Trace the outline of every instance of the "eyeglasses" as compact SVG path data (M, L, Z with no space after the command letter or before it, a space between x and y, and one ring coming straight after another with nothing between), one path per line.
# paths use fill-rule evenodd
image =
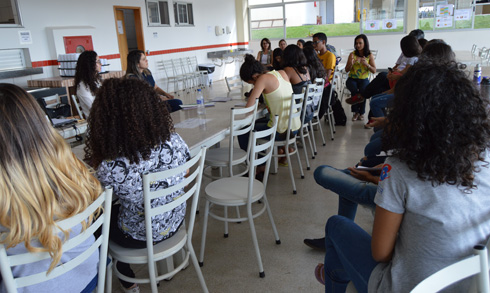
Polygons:
M322 42L321 40L319 40L311 42L315 45L319 43L323 43Z

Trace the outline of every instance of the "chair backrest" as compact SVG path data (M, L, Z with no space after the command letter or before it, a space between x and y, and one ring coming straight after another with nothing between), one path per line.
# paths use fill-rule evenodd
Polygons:
M175 58L171 60L173 65L173 70L174 76L184 75L186 73L184 67L184 63L183 63L181 58Z
M189 222L187 222L187 243L191 242L195 219L201 183L206 149L202 148L197 155L189 160L184 164L178 167L171 169L153 173L145 172L143 175L143 187L146 237L148 257L149 260L153 259L153 245L152 224L151 217L169 212L186 202L190 198L192 197L191 209L186 209L190 216ZM156 181L162 181L176 175L181 175L189 170L189 172L180 183L157 190L150 190L150 185ZM156 198L166 197L180 191L182 195L177 197L163 205L157 206L152 206L151 201ZM154 265L149 265L149 270L150 276L155 276L155 269Z
M102 226L102 233L87 250L81 253L76 257L62 264L58 264L49 274L46 274L51 261L51 257L48 252L26 252L21 254L7 255L6 245L0 243L0 267L4 285L10 293L17 292L17 288L21 288L41 283L52 279L62 275L72 270L84 262L99 249L98 280L98 285L97 292L104 292L105 279L107 263L108 240L111 214L112 198L112 187L107 187L103 193L86 209L82 212L70 218L57 222L58 228L54 228L55 233L62 233L60 229L67 231L87 220L98 208L103 207L103 213L86 228L86 230L64 242L62 248L64 254L84 242L90 237L93 237L93 233ZM14 277L12 273L11 267L23 265L27 265L43 260L50 260L46 264L45 269L41 272L32 275L19 277ZM63 288L60 284L59 288Z
M341 55L342 57L347 56L353 51L355 50L353 49L340 49Z
M378 54L378 50L376 49L372 50L374 49L372 49L370 50L372 55L375 60L376 60Z
M85 115L84 115L81 107L79 101L78 97L75 95L71 95L73 105L75 105L75 107L80 118L81 119L86 119Z
M249 180L248 197L251 201L251 195L252 191L253 183L255 179L255 171L256 167L265 163L265 167L264 176L263 182L264 186L267 186L268 177L270 166L271 159L273 151L278 121L278 117L277 114L274 118L273 126L263 131L259 131L253 130L250 139L252 141L251 148L250 157Z
M316 87L318 87L314 84L308 84L305 89L304 96L302 111L301 118L302 123L302 127L301 131L303 131L308 127L308 123L304 123L306 116L308 107L314 105L314 98L313 100L316 91Z
M55 95L43 97L42 99L44 100L46 107L49 107L51 105L55 105L61 103L61 100L58 94L53 94Z
M334 90L335 92L338 86L339 88L341 76L341 73L337 72L334 72L334 75L332 79L330 91L330 95L328 100L328 104L331 105L331 101L333 94Z
M232 92L231 91L236 89L240 89L243 87L243 83L240 77L241 76L236 75L236 76L229 77L225 77L226 84L228 89L228 92Z
M474 54L476 53L477 45L475 44L472 45L471 53Z
M476 245L474 248L474 255L442 269L420 282L411 292L414 293L437 292L448 286L471 276L475 276L476 286L478 292L490 292L488 261L488 253L487 248L483 245Z
M163 69L165 75L167 79L170 77L174 77L174 73L172 60L168 59L170 60L164 60L159 63Z
M233 163L233 154L235 137L251 132L254 127L257 114L258 101L255 104L249 107L236 109L231 107L231 119L230 117L231 125L230 129L229 150L229 161L228 159L230 176L231 178L233 175L232 169ZM251 148L250 147L252 142L249 138L249 142L247 150L247 160L248 160Z
M325 79L321 78L316 78L314 82L315 86L316 84L316 89L314 93L313 100L313 102L315 106L315 116L319 111L321 106L324 87L325 83Z
M292 94L289 115L287 132L286 139L292 140L296 139L291 137L291 127L294 119L298 118L301 120L302 111L303 107L303 103L305 96L304 92L300 94ZM301 123L302 125L302 120Z

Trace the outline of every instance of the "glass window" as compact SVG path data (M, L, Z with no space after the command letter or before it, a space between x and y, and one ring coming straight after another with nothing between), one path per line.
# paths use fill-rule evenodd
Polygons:
M0 50L0 70L6 70L21 69L26 67L26 64L23 49L7 49L3 50Z
M250 9L250 15L251 39L260 39L264 38L275 39L279 39L284 38L284 27L283 29L284 19L282 6L276 6L278 7L256 8Z
M170 25L168 6L168 2L166 1L153 1L147 0L147 4L148 24L152 26L157 25Z
M490 28L490 4L489 2L477 1L475 9L474 20L474 27L475 29L480 28Z
M248 4L249 6L256 5L273 4L282 3L282 0L248 0Z
M419 5L418 18L419 16L419 28L423 30L442 30L455 29L490 28L490 4L484 0L475 2L472 0L447 0L443 1L433 0L420 0Z
M193 12L192 5L191 3L177 2L175 3L174 4L174 11L175 21L177 25L192 25L194 24L193 17Z
M0 0L0 27L5 27L12 26L14 27L22 25L21 21L20 14L18 9L17 0Z
M359 8L356 13L356 17L364 19L363 26L363 30L365 34L376 33L403 32L404 30L404 21L405 1L403 0L393 1L365 1L362 10L362 14Z

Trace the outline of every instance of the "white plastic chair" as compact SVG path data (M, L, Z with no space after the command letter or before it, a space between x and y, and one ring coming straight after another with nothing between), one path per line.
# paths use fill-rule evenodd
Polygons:
M331 100L333 96L333 92L337 91L337 87L338 88L341 81L340 80L340 73L336 72L332 80L328 102L328 105L327 110L325 114L326 115L326 119L328 119L330 130L331 136L331 140L334 140L334 133L336 132L334 115L332 106L331 105ZM341 100L342 102L342 98L341 96Z
M315 78L314 84L316 84L316 88L313 96L313 100L315 107L313 118L310 122L310 126L312 130L314 126L318 126L322 138L323 146L327 145L326 144L321 124L321 120L319 117L319 113L322 101L322 99L324 88L325 80L321 78L317 78L316 80ZM316 156L317 152L316 143L314 135L312 137L314 145L314 153ZM334 74L334 78L335 78L335 72ZM333 82L335 80L333 79L332 79ZM328 110L327 113L325 114L328 114Z
M67 231L85 221L98 209L103 207L103 211L97 219L80 234L64 242L62 248L64 253L76 247L87 240L98 229L102 226L102 233L87 250L81 253L76 257L62 264L58 264L48 275L46 273L49 267L49 263L46 264L45 270L36 274L20 277L14 277L12 273L11 267L22 265L26 265L48 259L51 263L51 257L48 252L27 252L22 254L12 255L7 255L7 250L5 244L0 244L0 267L4 285L9 293L17 292L17 289L41 283L52 279L62 275L74 269L84 262L99 249L99 259L97 280L97 293L111 292L110 282L106 292L104 289L107 264L107 252L111 213L112 199L112 188L108 187L93 203L82 212L70 218L57 222L58 228L54 228L56 233L62 233L61 229ZM110 276L110 270L107 270L108 276Z
M471 51L472 55L476 56L474 55L476 55L477 46L478 45L474 44L473 43Z
M236 97L241 98L242 96L243 83L240 77L241 76L236 75L236 76L229 77L225 77L226 84L228 89L228 96L230 97L238 96Z
M206 74L207 76L208 72L207 70L199 70L199 67L196 55L191 57L187 57L187 61L191 72L195 72L199 74L199 79L200 77L199 83L199 87L204 88L202 87L207 87L209 86L206 81L205 76Z
M474 255L442 269L420 282L410 293L416 293L437 292L452 284L471 276L475 276L477 292L490 292L488 260L488 253L487 248L483 245L476 245L474 248Z
M249 177L229 177L217 180L206 186L205 191L205 196L206 200L200 256L199 259L201 267L203 265L208 219L209 216L221 221L225 222L225 237L228 237L228 222L239 222L248 221L250 226L253 242L259 267L259 275L262 279L265 275L263 267L253 219L267 211L273 230L276 244L280 244L280 239L273 219L271 210L266 195L266 189L273 145L277 124L277 115L274 126L266 130L260 131L253 131L251 137L252 143L251 148ZM229 218L227 214L227 207L234 207L246 206L247 216L245 217ZM261 164L265 164L265 173L263 183L255 179L255 168ZM225 207L224 217L214 213L210 208L215 205ZM252 212L252 205L260 200L262 201L260 211ZM259 143L259 139L267 138L263 144ZM259 153L264 155L258 158Z
M308 138L308 142L310 146L312 159L316 158L315 157L316 151L316 147L314 144L314 138L310 122L304 123L306 116L306 111L307 107L313 105L314 103L313 97L315 93L316 89L316 85L312 84L308 84L304 93L303 108L302 106L301 120L302 122L298 137L301 141L303 147L307 168L307 170L310 170L310 167L307 150L305 138ZM313 144L311 138L313 136Z
M78 97L75 95L71 95L73 105L74 105L81 120L82 119L86 119L85 115L84 115L81 107L79 101Z
M192 238L203 169L206 150L203 148L195 157L179 167L154 173L143 173L143 186L145 217L145 224L147 248L142 249L124 248L111 241L109 244L109 252L114 260L114 270L117 277L128 282L139 283L151 283L152 292L158 292L157 283L164 279L168 279L172 277L188 265L189 257L191 258L201 285L204 292L208 292L203 276L198 263L192 243ZM186 208L190 216L187 229L184 224L172 237L153 246L152 227L151 217L170 211L184 203L192 197L191 209ZM133 264L148 264L148 269L149 277L145 278L134 278L128 277L119 272L116 265L118 261ZM156 262L170 258L175 254L179 253L182 249L186 250L185 256L182 262L172 270L163 274L158 274L157 269ZM155 191L150 191L150 183L156 181L164 180L172 176L186 171L187 169L192 171L179 183L175 185ZM164 197L184 188L185 186L187 191L179 197L164 205L152 207L151 201L156 198Z
M236 109L232 107L230 116L231 123L229 141L228 147L212 148L208 149L206 155L205 164L207 168L212 167L219 167L219 176L214 176L205 172L205 176L215 179L223 177L222 167L228 167L228 177L241 176L248 172L248 165L245 164L249 158L250 146L247 151L234 147L234 143L237 136L251 132L254 126L257 112L257 102L254 105L246 108ZM244 165L244 170L236 174L233 173L233 167L238 165Z
M283 157L287 158L289 172L293 188L293 194L297 194L297 192L293 172L291 159L290 157L296 153L299 168L301 176L301 179L304 179L304 175L296 141L296 136L292 134L291 126L292 122L296 117L300 119L302 111L303 106L304 94L293 94L289 113L288 128L286 134L286 139L284 140L274 142L274 151L272 156L275 161L274 167L275 169L273 173L277 173L278 158ZM279 154L278 151L279 147L284 147L285 154ZM289 147L291 144L294 148L294 152L289 152Z
M175 59L171 59L173 66L173 68L174 76L183 78L183 86L184 84L183 90L186 90L188 94L190 92L190 88L193 87L193 81L194 83L193 77L194 77L192 73L187 73L185 70L184 61L180 58L173 58Z
M179 84L181 81L183 85L183 89L185 89L186 80L184 75L177 75L174 70L174 66L173 65L172 60L164 60L159 63L159 65L164 68L163 69L167 83L167 90L169 85L169 84L172 80L174 86L173 90L179 95Z

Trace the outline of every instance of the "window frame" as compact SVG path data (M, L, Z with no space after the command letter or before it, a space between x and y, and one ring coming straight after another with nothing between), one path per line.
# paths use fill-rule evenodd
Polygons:
M169 1L155 0L146 0L147 18L147 20L148 26L155 27L169 27L171 26L170 22L170 18ZM158 14L159 22L151 22L150 12L149 5L151 3L156 3L156 6L158 10ZM164 15L167 21L167 23L162 23L162 18L161 3L166 4L166 15Z
M193 5L194 4L190 2L178 1L174 1L173 4L174 14L174 18L175 26L194 26ZM183 7L184 10L185 8L185 16L182 16L186 18L185 22L181 20L180 12L179 7Z
M283 13L283 19L287 18L286 17L286 5L304 3L319 2L312 0L281 0L281 2L277 3L260 4L252 5L248 5L249 36L249 40L257 40L252 38L252 27L251 10L259 8L282 7ZM406 33L407 27L407 10L408 0L404 0L403 21L403 29L402 33ZM362 16L359 22L359 28L360 26L359 34L365 34L365 27L366 17ZM377 32L369 33L370 36L375 35L379 35L400 34L400 31ZM283 24L283 35L281 38L277 38L277 40L281 39L287 39L287 27L285 21ZM364 1L360 1L360 8L361 14L365 9L364 5ZM276 38L269 38L272 40L276 40ZM396 11L396 7L393 7L394 11ZM352 36L350 35L341 35L344 36Z
M21 12L19 6L18 0L12 0L11 3L16 7L12 7L12 11L14 14L15 16L15 12L17 13L18 23L10 24L4 23L0 23L0 28L18 28L23 27L22 17Z

